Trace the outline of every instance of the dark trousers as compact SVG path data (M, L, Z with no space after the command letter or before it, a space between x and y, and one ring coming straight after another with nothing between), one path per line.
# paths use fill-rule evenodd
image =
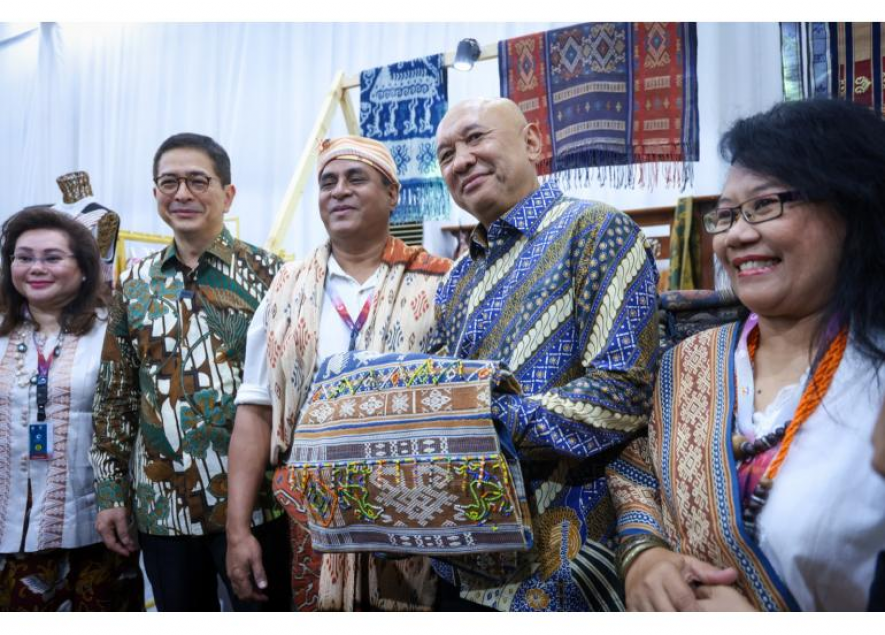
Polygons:
M289 611L291 606L290 560L287 519L283 517L253 528L253 533L262 547L262 558L268 581L268 587L265 591L269 598L267 602L245 602L238 599L234 593L226 573L226 535L222 533L199 536L155 536L139 533L146 573L151 584L158 611L220 611L217 590L217 575L227 589L234 611Z

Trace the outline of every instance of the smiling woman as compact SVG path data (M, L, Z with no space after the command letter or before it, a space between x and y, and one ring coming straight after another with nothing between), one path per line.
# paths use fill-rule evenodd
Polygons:
M736 122L721 142L722 155L732 163L718 206L703 219L738 297L752 312L747 321L699 333L665 354L655 391L655 415L647 437L632 444L609 474L621 530L620 559L629 608L644 610L701 609L746 609L863 610L867 604L885 529L885 482L873 470L870 438L885 395L885 298L878 289L885 274L885 223L881 222L885 205L885 121L858 104L829 100L782 103L768 112ZM635 468L647 476L637 480Z
M96 514L94 484L89 455L93 434L92 405L98 379L98 364L106 327L106 286L102 280L98 247L89 230L65 214L44 208L28 208L7 219L0 238L0 419L3 427L0 442L0 492L0 558L0 610L138 610L143 608L143 586L136 558L124 558L111 553L101 543L94 526Z

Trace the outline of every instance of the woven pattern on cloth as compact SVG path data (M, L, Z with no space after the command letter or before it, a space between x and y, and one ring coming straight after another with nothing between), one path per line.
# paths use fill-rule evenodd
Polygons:
M590 168L598 168L598 180L622 187L658 181L661 161L669 164L663 173L667 182L682 186L693 178L690 163L699 159L699 137L697 91L696 25L692 23L583 23L581 24L499 42L499 71L501 95L517 102L529 121L539 125L544 145L538 173L543 174L566 172L586 181Z
M699 333L663 354L655 391L655 406L648 436L636 438L608 468L608 481L618 516L618 532L622 538L631 534L650 533L665 539L674 551L697 558L720 568L733 567L738 573L736 588L761 611L796 609L794 601L757 543L747 536L741 520L730 433L734 407L733 351L741 326L736 323Z
M426 220L441 220L449 217L449 198L436 157L436 130L448 107L447 90L447 75L442 53L426 57L363 71L360 75L360 126L362 135L385 143L394 158L401 183L400 200L391 217L391 224L411 223Z
M374 551L430 555L446 555L528 549L531 545L531 526L519 464L504 452L491 418L491 390L517 391L519 386L496 362L455 360L418 354L382 354L359 352L332 356L321 364L295 431L287 470L279 471L273 487L278 500L291 516L309 526L315 550L333 552Z
M781 42L784 96L787 101L818 97L838 98L853 101L874 109L877 113L885 114L885 83L882 78L885 65L885 50L882 45L883 23L785 22L781 24Z

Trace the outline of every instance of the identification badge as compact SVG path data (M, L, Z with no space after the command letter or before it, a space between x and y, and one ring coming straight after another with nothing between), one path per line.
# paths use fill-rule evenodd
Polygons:
M29 458L33 460L50 460L52 457L52 427L45 422L31 423L29 429Z

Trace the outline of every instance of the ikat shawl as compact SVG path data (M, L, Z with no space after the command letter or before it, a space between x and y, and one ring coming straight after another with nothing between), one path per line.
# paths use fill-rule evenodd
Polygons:
M740 573L737 584L747 599L763 611L796 609L795 602L756 543L748 536L742 524L736 476L733 466L730 434L734 395L732 351L741 326L736 323L701 332L663 355L656 386L653 420L648 437L636 438L608 469L608 482L618 515L618 530L621 537L637 533L652 533L666 540L675 551L698 558L719 567L733 567Z
M447 109L447 75L442 53L432 56L363 71L360 76L360 125L363 136L384 142L390 150L395 161L401 184L399 204L394 211L390 223L398 224L444 219L449 217L449 198L436 158L436 130Z
M312 381L317 360L317 342L330 245L320 246L306 261L286 264L274 280L268 293L267 326L268 339L267 350L273 404L272 417L271 462L276 465L288 450L299 413ZM414 558L386 562L366 555L344 554L321 555L313 552L308 534L293 524L293 594L297 610L351 610L366 605L387 610L429 609L435 593L427 560ZM451 265L450 261L432 256L419 247L411 247L391 236L384 249L379 282L370 314L356 344L356 349L380 352L400 352L421 351L429 339L434 320L433 301L440 281Z
M691 162L699 159L699 136L697 94L696 24L692 23L586 23L541 33L537 33L499 42L500 94L517 102L529 121L539 125L544 145L538 174L568 172L586 180L590 168L598 168L599 179L620 186L656 182L660 176L662 162L668 163L663 172L667 182L683 185L692 179Z

